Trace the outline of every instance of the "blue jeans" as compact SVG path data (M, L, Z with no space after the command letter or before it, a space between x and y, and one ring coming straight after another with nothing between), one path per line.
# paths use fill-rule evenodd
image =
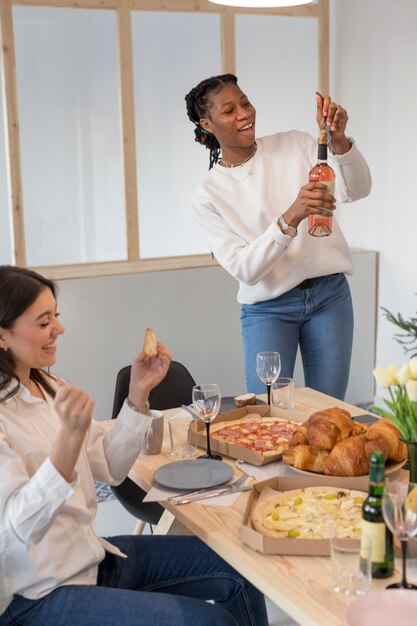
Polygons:
M111 542L119 547L129 557L125 559L107 553L99 568L97 585L75 585L61 586L40 600L29 600L17 595L0 619L0 625L49 626L181 626L268 626L264 596L195 536L121 536L111 538ZM204 602L213 599L215 604Z
M300 346L306 386L343 400L346 392L349 375L353 336L353 311L349 286L345 274L334 274L314 279L311 287L306 289L294 288L277 298L251 305L242 305L241 310L242 338L245 362L246 382L248 392L265 393L265 386L258 377L256 371L256 353L263 351L278 351L281 356L281 375L292 378L298 345Z

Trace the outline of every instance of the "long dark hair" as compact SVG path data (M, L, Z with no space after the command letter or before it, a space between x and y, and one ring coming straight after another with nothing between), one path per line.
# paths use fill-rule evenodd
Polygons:
M209 117L208 113L211 106L211 96L218 93L222 89L225 84L231 83L237 85L237 77L231 73L207 78L201 82L188 93L185 97L188 118L196 125L194 132L195 136L195 141L203 145L210 150L210 156L209 169L211 169L215 163L217 163L220 157L221 148L219 143L214 135L204 130L200 124L200 118Z
M17 318L27 310L45 288L49 288L56 299L57 288L54 283L35 272L25 268L3 265L0 269L0 328L7 329L12 329ZM15 371L16 364L11 353L0 348L0 391L7 387L13 377L19 382L11 391L0 400L5 400L16 394L20 385L20 381ZM50 395L54 398L55 392L49 382L51 375L41 369L32 368L30 372L30 379L37 383Z

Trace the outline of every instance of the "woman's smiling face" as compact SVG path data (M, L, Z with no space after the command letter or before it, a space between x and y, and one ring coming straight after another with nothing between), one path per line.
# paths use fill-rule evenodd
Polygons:
M201 119L200 123L203 129L215 135L222 149L222 157L227 161L229 156L247 155L248 150L252 149L255 139L255 126L256 110L245 95L236 84L228 83L217 93L211 95L211 105L207 117Z
M8 349L15 360L15 371L24 385L27 380L31 368L42 368L52 366L56 361L56 338L65 331L58 319L58 314L56 310L56 300L51 290L46 286L40 293L36 299L16 320L12 328L8 329L0 329L1 347Z

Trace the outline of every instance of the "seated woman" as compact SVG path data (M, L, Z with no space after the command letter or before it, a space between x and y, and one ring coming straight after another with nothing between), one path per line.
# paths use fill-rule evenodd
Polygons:
M142 351L133 362L128 398L110 432L92 418L94 403L82 389L69 385L48 372L55 363L58 337L65 331L58 317L55 285L32 270L0 265L0 624L86 626L117 624L141 626L218 625L267 626L264 597L241 576L194 536L120 536L105 540L97 537L91 527L97 507L93 479L115 484L123 481L142 448L152 417L145 409L149 393L166 375L170 361L169 349L158 342L158 356L149 359Z

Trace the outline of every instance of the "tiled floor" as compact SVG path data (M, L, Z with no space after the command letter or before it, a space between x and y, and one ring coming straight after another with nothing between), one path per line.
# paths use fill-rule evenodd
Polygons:
M94 525L95 532L101 536L111 536L123 534L131 534L136 524L136 519L127 512L117 500L107 500L99 503L97 514ZM268 613L270 626L297 626L297 623L290 619L289 616L282 611L275 605L267 600ZM147 525L144 532L149 533L149 528Z

